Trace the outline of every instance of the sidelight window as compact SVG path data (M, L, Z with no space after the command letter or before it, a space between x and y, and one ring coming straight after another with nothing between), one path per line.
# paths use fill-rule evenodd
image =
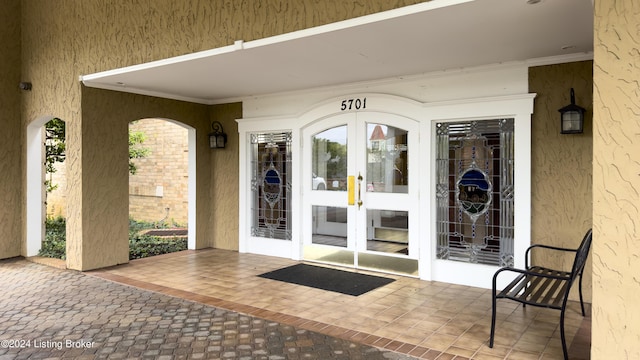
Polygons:
M491 119L493 120L441 123L436 124L437 138L436 192L437 202L437 258L442 259L502 266L513 266L514 230L514 195L513 188L514 160L513 119Z
M251 134L252 154L252 162L251 187L253 198L252 203L253 223L251 228L252 236L279 239L291 240L291 173L292 169L291 154L291 132L280 132L276 133Z

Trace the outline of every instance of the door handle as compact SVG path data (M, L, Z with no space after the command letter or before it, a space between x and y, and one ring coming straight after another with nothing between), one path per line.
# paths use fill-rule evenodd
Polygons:
M361 196L361 185L363 178L360 172L357 178L358 182L358 192L357 190L358 196L358 200L357 205L358 203L358 210L363 204L363 202Z

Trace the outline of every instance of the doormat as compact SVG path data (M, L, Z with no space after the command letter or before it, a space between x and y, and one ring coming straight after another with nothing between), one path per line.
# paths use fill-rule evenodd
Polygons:
M259 277L291 283L345 294L354 296L358 296L377 288L393 282L394 279L322 267L303 264L299 264L258 275Z

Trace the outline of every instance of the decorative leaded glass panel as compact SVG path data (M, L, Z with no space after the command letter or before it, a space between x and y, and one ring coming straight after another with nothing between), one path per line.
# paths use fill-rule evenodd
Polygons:
M494 119L488 120L437 124L436 183L437 213L437 258L442 259L503 266L513 266L514 213L513 180L514 162L513 119Z
M252 203L253 222L251 229L252 236L280 239L291 240L291 132L281 132L279 133L251 134L252 154L252 160L251 187L253 196Z

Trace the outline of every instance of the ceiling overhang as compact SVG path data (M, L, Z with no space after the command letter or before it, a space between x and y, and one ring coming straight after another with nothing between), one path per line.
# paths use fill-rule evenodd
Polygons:
M534 65L591 59L593 52L593 6L590 0L542 0L534 5L532 0L434 0L424 3L258 40L245 42L238 40L232 45L132 66L81 76L84 86L141 94L207 104L235 101L249 97L413 75L498 64L521 62Z

